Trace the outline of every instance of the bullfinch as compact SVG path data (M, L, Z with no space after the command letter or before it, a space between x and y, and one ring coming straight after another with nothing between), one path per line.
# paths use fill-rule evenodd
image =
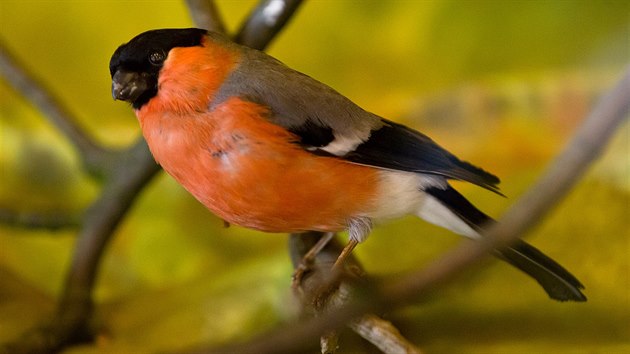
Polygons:
M349 231L348 251L368 237L373 224L411 214L474 240L482 237L480 231L495 221L474 206L449 184L449 180L466 181L499 194L499 179L490 173L458 158L422 133L366 111L330 87L285 65L267 54L235 43L220 34L200 29L161 29L144 32L116 50L110 62L113 98L131 103L153 156L163 169L212 212L229 223L267 232ZM537 249L522 240L510 247L495 251L496 255L535 279L552 299L563 301L586 301L582 284L568 271Z

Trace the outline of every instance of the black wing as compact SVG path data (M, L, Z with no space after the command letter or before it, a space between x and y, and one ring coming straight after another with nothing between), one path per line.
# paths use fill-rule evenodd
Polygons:
M471 164L461 160L437 144L426 135L402 125L389 121L383 120L384 124L381 128L372 132L368 140L357 146L355 150L346 154L343 158L356 163L403 171L442 175L447 178L468 181L499 194L497 185L501 182L497 177Z

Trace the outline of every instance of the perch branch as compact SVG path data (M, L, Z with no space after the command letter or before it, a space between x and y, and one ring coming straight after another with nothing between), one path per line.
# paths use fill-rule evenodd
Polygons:
M411 354L421 354L422 351L402 336L396 327L391 323L375 315L369 314L363 316L357 320L351 322L349 326L357 333L380 349L383 353L390 354L400 353Z
M326 312L334 312L348 303L355 294L352 293L352 283L361 279L365 274L362 266L352 253L344 262L343 273L339 279L340 283L332 293L322 302L319 296L322 288L328 288L326 283L332 275L331 268L337 259L343 248L342 244L336 239L332 239L316 255L307 272L299 283L299 287L294 290L296 296L301 302L304 315L318 316ZM349 327L358 334L386 353L420 353L419 349L403 337L394 325L373 314L368 314L350 323ZM314 246L322 236L318 231L300 234L291 234L289 240L290 255L294 268L302 264L303 258ZM320 341L321 353L334 353L337 347L338 337L336 331L330 331L322 335Z

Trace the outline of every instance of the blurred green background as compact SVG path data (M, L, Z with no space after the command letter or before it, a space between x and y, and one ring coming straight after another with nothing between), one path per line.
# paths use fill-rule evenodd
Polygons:
M273 42L269 52L290 66L327 83L373 113L419 128L459 156L501 176L505 199L466 184L456 186L482 209L497 217L527 188L564 144L599 95L621 75L630 55L630 4L626 1L312 1L307 1L283 33ZM163 173L146 188L106 252L97 286L98 320L103 331L96 344L68 349L68 353L143 352L180 348L200 342L219 343L260 333L295 316L289 291L291 269L286 249L286 235L263 234L236 227L227 228ZM630 353L630 135L627 122L602 158L566 200L529 235L527 239L567 267L586 285L587 304L552 302L534 282L504 264L492 262L433 295L426 302L386 315L415 343L430 353ZM193 26L183 1L0 1L0 39L68 105L83 127L106 146L125 147L139 135L138 125L129 106L111 100L108 61L116 47L142 31L154 28ZM78 215L99 194L100 184L86 176L71 145L26 101L0 78L0 209L19 213ZM37 231L0 224L0 343L11 339L52 313L71 254L77 230ZM458 242L458 237L410 217L377 228L355 252L371 274L387 275L420 267ZM231 31L236 29L255 1L217 1ZM350 333L343 334L341 352L374 352L373 348Z

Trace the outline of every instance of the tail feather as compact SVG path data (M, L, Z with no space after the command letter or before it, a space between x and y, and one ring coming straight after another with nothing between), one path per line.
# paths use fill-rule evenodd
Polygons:
M560 301L575 301L582 302L588 300L580 290L585 288L575 276L553 260L534 247L520 239L516 244L508 248L495 251L495 255L535 279L552 299ZM435 187L426 189L425 192L436 199L475 230L480 231L495 221L472 205L469 201L449 185L446 189Z
M521 240L517 245L494 252L498 257L519 269L534 278L543 288L551 298L560 301L575 301L582 302L588 300L580 290L585 288L578 279L556 262L531 245Z

